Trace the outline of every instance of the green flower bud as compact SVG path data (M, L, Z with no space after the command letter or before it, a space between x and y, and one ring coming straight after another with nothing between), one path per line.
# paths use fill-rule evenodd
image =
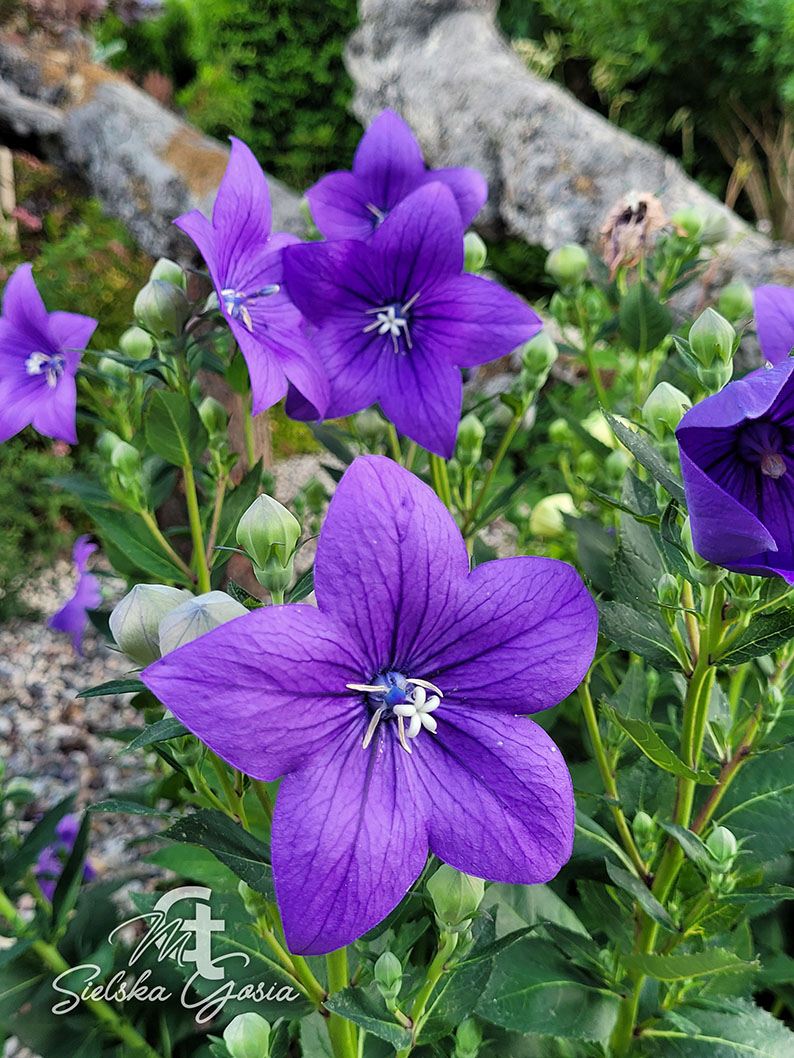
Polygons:
M752 316L754 311L752 290L746 282L736 282L726 286L721 292L718 301L718 312L732 323Z
M474 467L479 461L482 453L482 445L486 432L485 428L476 415L469 413L461 420L458 430L455 455L462 466Z
M700 556L696 551L693 544L690 518L687 515L681 530L681 541L688 553L687 562L692 579L701 584L708 586L716 584L727 575L727 570L712 564Z
M633 461L633 456L628 451L621 447L611 452L607 457L604 463L604 469L610 481L617 482L621 482L624 478L626 473Z
M236 536L237 544L246 551L255 566L264 569L274 560L282 569L287 567L293 555L301 533L300 523L286 508L272 497L262 493L243 514L237 526Z
M599 289L595 288L591 288L584 292L581 300L585 314L591 324L598 325L604 322L610 316L610 306L603 292Z
M399 959L389 950L380 955L374 966L374 977L377 988L385 1000L397 1000L402 984L402 967Z
M225 409L221 403L211 396L205 396L198 407L199 416L211 440L226 436L228 417Z
M691 400L681 391L667 382L658 383L648 397L642 409L642 416L645 423L657 439L661 440L667 431L673 433L684 415L691 407Z
M97 451L106 463L110 463L112 458L113 452L118 445L124 443L118 435L111 431L105 429L100 435L97 441Z
M681 586L676 575L666 572L660 576L656 584L656 591L658 602L672 606L676 605L679 601L681 593Z
M303 488L305 494L309 509L314 514L319 514L322 510L328 500L328 496L325 487L318 478L312 476L306 483Z
M460 1024L455 1035L455 1043L454 1058L477 1058L482 1044L482 1033L474 1018L468 1017Z
M238 884L238 893L248 913L254 918L259 918L269 914L268 902L265 896L252 888L245 881L241 880Z
M139 325L155 337L160 339L179 336L190 314L190 307L182 288L164 280L156 279L150 281L141 289L136 297L133 308L135 318Z
M655 830L655 825L653 819L646 812L641 810L635 814L632 824L632 831L635 838L638 842L644 844L653 837Z
M699 380L708 394L713 394L718 392L730 382L733 372L733 368L731 363L726 364L716 360L711 367L699 367L697 371L697 376Z
M565 531L564 514L572 515L576 513L576 507L572 496L567 493L547 495L535 505L531 513L529 523L530 532L536 536L552 539L561 535Z
M150 273L150 280L162 280L182 288L183 290L187 290L187 275L180 265L169 259L161 257L155 263Z
M481 271L485 264L487 256L487 246L477 233L469 231L464 235L464 269L466 272L477 273Z
M753 609L759 600L762 584L762 580L758 577L754 577L750 575L733 573L728 576L728 589L731 605L741 612L745 612Z
M97 364L98 369L103 375L112 380L126 383L129 379L131 372L130 368L123 364L109 357L101 357Z
M223 1032L223 1040L231 1058L269 1058L270 1050L270 1024L256 1012L248 1012L236 1016L229 1024Z
M566 244L553 251L547 258L545 267L547 271L563 290L579 287L585 277L588 267L588 256L586 252L581 246L574 244Z
M386 435L387 425L386 421L375 408L369 408L355 415L353 422L356 433L364 444L371 448L379 444Z
M556 321L563 328L569 324L575 322L576 318L573 302L558 291L555 291L550 300L549 305L549 310Z
M244 606L222 591L211 591L182 602L163 617L159 624L158 631L160 651L164 655L187 643L197 639L214 628L249 612Z
M690 207L677 211L669 220L679 234L691 238L697 238L701 233L705 226L707 218L704 212L696 207Z
M120 475L131 478L137 476L140 470L141 464L141 454L135 447L124 441L119 441L115 446L111 455L111 465L118 471Z
M702 243L707 246L713 246L725 241L729 234L729 228L727 216L722 212L715 210L711 210L707 214L701 239Z
M522 356L522 364L529 374L532 380L537 379L537 390L545 381L549 372L559 355L557 347L547 330L543 329L524 346Z
M146 359L152 355L154 344L150 335L140 327L134 326L124 331L119 340L119 349L126 356L140 360Z
M548 430L549 439L552 444L561 447L569 447L573 439L573 434L567 421L561 418L557 418L550 423Z
M706 844L720 866L717 869L718 873L727 873L732 867L738 851L738 844L736 838L728 828L721 826L715 826L706 840Z
M729 362L733 355L733 345L736 335L734 328L724 317L711 308L707 308L695 321L690 328L688 339L694 356L703 367L711 367L715 358L725 364Z
M165 585L154 584L137 584L115 607L109 617L110 629L116 643L125 654L140 665L145 666L160 658L159 627L161 620L180 604L192 598L190 591Z
M426 884L426 888L433 905L438 925L447 932L458 932L468 927L484 896L484 880L461 873L447 864L442 864Z
M599 467L599 461L595 454L590 450L586 450L579 455L576 461L576 471L578 475L589 481L596 475Z

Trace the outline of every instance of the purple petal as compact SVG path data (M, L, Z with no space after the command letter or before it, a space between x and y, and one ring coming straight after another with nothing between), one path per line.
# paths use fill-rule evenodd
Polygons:
M366 245L353 239L329 243L311 243L287 247L283 253L284 279L289 296L305 317L319 326L328 318L355 317L361 331L366 321L365 311L375 305L383 304L384 293L380 285L380 279L373 270L372 254Z
M786 359L794 346L794 289L776 285L767 285L755 288L753 295L756 327L759 343L766 359L775 365Z
M313 345L328 375L330 387L330 395L326 415L331 418L349 415L368 407L377 401L384 388L383 377L388 364L384 357L394 357L390 342L386 336L380 336L375 333L361 334L360 319L326 325L313 338Z
M344 947L378 923L399 903L422 870L427 857L427 835L423 806L416 801L414 760L392 739L376 739L367 750L362 748L362 730L356 728L318 748L308 766L284 778L279 790L273 821L271 841L275 885L289 950L297 954L322 954Z
M353 173L364 185L371 204L383 213L387 213L401 200L418 186L424 179L425 167L420 147L408 125L394 111L386 109L374 120L361 140L354 156Z
M21 383L15 374L9 377L0 377L0 442L5 441L31 423L35 405L35 394L39 388L25 385L26 377L23 373ZM29 399L33 393L34 399Z
M76 415L76 386L74 376L65 372L57 382L55 387L41 394L33 410L32 423L35 429L45 436L71 443L77 443L77 439L75 419Z
M597 643L597 610L577 571L566 563L550 558L521 556L482 563L468 577L465 590L457 606L448 608L446 626L420 641L413 660L424 678L436 683L444 692L444 704L475 702L512 712L531 713L546 709L561 701L577 687L589 668Z
M509 883L536 884L553 878L571 855L574 827L574 799L570 775L559 750L542 728L527 717L504 715L472 702L469 708L437 709L438 737L426 737L424 731L414 740L413 751L417 782L424 786L424 802L432 807L428 819L431 850L444 861L466 873L489 880Z
M346 690L346 683L360 682L363 661L350 636L325 614L308 605L271 606L236 618L170 653L144 670L141 677L146 686L199 738L226 761L255 778L271 781L313 757L329 741L337 742L362 710L359 700Z
M92 573L82 573L80 577L74 594L59 611L49 618L47 625L53 629L67 633L71 636L74 650L82 656L82 638L88 622L86 609L94 609L102 603L102 595L98 579Z
M233 320L228 320L230 327L239 346L248 368L252 394L252 414L256 415L276 404L287 393L287 380L282 367L277 358L261 339L254 336L243 324Z
M247 144L234 137L230 137L232 145L229 163L220 185L213 209L212 224L216 234L217 269L225 284L236 285L238 275L245 269L245 259L252 249L265 242L270 232L272 217L270 197L265 175Z
M390 667L407 672L418 646L432 641L437 632L447 626L450 612L456 612L459 592L466 579L469 563L466 548L455 521L432 490L394 462L383 457L369 456L357 458L345 473L331 501L317 548L314 583L319 608L340 621L351 633L360 646L364 668L352 682L370 681L377 673Z
M39 346L41 351L48 351L51 344L47 311L32 275L32 265L27 262L18 266L6 283L2 300L2 314L17 328L30 337L33 344Z
M306 194L314 221L319 231L329 239L365 239L371 235L377 223L377 216L368 208L370 197L366 185L352 173L345 171L335 171L321 178Z
M208 267L214 283L218 287L222 287L223 283L218 271L216 248L216 235L211 223L199 210L195 209L175 219L173 223L183 231L195 244Z
M56 311L49 315L49 329L56 346L62 350L72 352L82 351L86 348L98 324L97 320L87 316L72 313ZM74 363L75 370L80 357Z
M469 168L444 168L429 170L425 175L425 182L436 181L444 184L452 191L461 215L463 227L467 228L486 202L488 189L485 177L477 170Z
M429 451L448 459L454 454L456 438L462 403L462 381L459 369L450 365L434 346L426 349L418 332L414 330L414 349L407 355L394 355L390 349L382 358L378 394L383 412L399 431Z
M73 547L72 557L74 565L79 573L85 573L87 569L87 561L91 554L98 550L98 546L91 542L91 538L87 533L77 538Z
M694 427L723 428L737 425L747 419L755 419L765 415L782 392L794 369L794 360L784 362L770 369L762 370L744 378L730 383L717 393L693 406L683 417L675 432L680 444L684 431Z

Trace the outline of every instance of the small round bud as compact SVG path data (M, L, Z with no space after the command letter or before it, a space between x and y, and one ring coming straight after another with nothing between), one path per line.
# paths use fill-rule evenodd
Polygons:
M645 423L657 439L661 440L667 431L673 433L684 415L691 407L691 401L683 392L667 382L659 382L651 392L642 408L642 416Z
M269 1058L270 1048L270 1024L256 1012L248 1012L236 1016L229 1024L223 1032L223 1040L231 1058Z
M752 316L754 311L752 290L746 282L736 282L726 286L720 293L717 306L720 314L732 323Z
M610 306L603 292L599 289L595 288L590 288L583 295L581 301L585 314L590 323L594 325L599 325L605 321L610 315Z
M549 423L548 433L550 442L555 445L561 447L568 447L574 438L569 424L563 418L558 418Z
M599 461L595 454L590 450L586 450L579 455L576 461L576 473L589 482L598 473Z
M703 211L695 207L690 207L677 211L669 220L679 235L694 239L698 237L703 230L706 223L706 216Z
M553 251L546 260L546 270L562 289L571 289L579 286L585 277L589 263L587 253L581 246L574 244L566 244Z
M150 280L162 280L180 287L185 291L187 287L187 275L180 265L169 259L161 257L155 263L150 273Z
M110 629L116 643L123 652L134 661L144 666L149 664L161 657L158 631L161 620L180 604L192 598L190 591L165 585L154 584L137 584L115 607L109 617Z
M402 967L399 959L389 950L380 955L374 966L374 977L377 988L385 1000L397 1000L402 984Z
M296 518L281 504L272 497L262 493L243 514L237 526L236 537L237 542L247 553L256 567L266 569L269 563L275 562L283 569L288 566L300 537L301 527Z
M587 415L581 424L588 433L607 447L613 449L617 448L618 442L609 424L600 411L596 410ZM618 415L617 417L620 421L625 423L627 421Z
M182 288L164 280L156 279L150 281L141 289L136 297L133 308L135 318L139 325L155 337L160 339L179 336L190 314L189 304Z
M440 927L447 931L456 932L467 927L477 911L484 895L484 880L461 873L447 864L442 864L426 884L426 888L433 905L436 917Z
M701 238L701 242L707 246L714 246L724 241L729 236L729 227L727 217L725 213L715 210L711 210L707 214Z
M126 356L140 360L146 359L152 355L154 344L150 335L140 327L134 326L124 331L119 340L119 349Z
M462 466L473 467L478 463L482 454L482 445L486 432L485 428L476 415L469 413L461 420L458 430L455 455Z
M387 425L386 421L375 408L369 408L354 416L353 423L356 432L361 441L370 448L374 447L381 443L386 435Z
M707 308L695 321L690 329L688 339L694 356L703 367L711 367L715 358L725 364L731 360L733 353L733 345L736 335L734 328L724 317L711 308Z
M482 1044L482 1032L474 1019L469 1017L460 1024L455 1035L455 1043L454 1058L477 1058Z
M721 826L715 826L705 841L707 846L724 872L730 871L737 854L738 846L736 838L728 828Z
M531 513L529 523L530 532L536 536L550 539L561 536L565 530L564 514L572 515L576 514L576 506L572 496L568 492L546 496L536 504Z
M632 824L632 829L634 837L641 843L645 843L653 836L655 829L655 825L653 819L646 812L641 810L635 814Z
M575 306L573 301L556 290L549 301L549 311L560 326L564 328L568 325L576 322L576 317Z
M464 269L466 272L477 273L481 271L485 264L487 256L487 249L486 245L480 236L474 232L467 232L464 237Z
M249 612L243 605L222 591L212 591L187 599L168 613L161 620L158 629L160 652L164 655L191 641L195 640L215 628L223 624Z
M124 441L119 441L113 449L110 460L113 467L122 475L131 478L136 476L140 470L141 464L141 454L135 447Z
M546 379L551 368L559 356L557 346L545 328L524 345L522 356L522 364L529 374L531 380L538 380L535 388L539 389Z
M211 440L226 436L228 417L225 409L221 403L211 396L205 396L197 408L201 420Z
M109 357L101 357L97 364L98 369L103 375L112 380L126 383L129 379L131 372L129 367L122 363Z
M657 598L660 603L672 606L676 605L680 599L681 591L681 587L677 577L673 574L666 572L658 578L656 585L656 590Z

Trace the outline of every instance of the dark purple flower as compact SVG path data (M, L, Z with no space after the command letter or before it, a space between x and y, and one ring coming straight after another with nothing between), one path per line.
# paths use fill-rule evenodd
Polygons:
M694 406L682 419L676 431L689 510L694 547L701 556L711 562L739 572L766 575L778 574L794 584L794 360L789 359L770 369L752 373Z
M293 235L270 232L272 213L266 177L249 148L241 141L232 137L231 157L216 197L211 223L198 209L184 215L173 222L193 240L206 262L222 312L230 326L248 366L251 381L254 415L270 407L286 394L288 378L317 408L324 410L328 395L326 375L304 333L301 316L283 289L281 250L287 245L298 241Z
M468 226L484 204L487 196L487 184L482 174L470 168L427 169L419 145L409 127L394 111L386 109L374 120L360 142L354 157L352 171L337 171L327 174L306 192L316 226L329 239L351 238L366 239L402 199L430 181L447 184L454 196L464 228Z
M81 356L97 325L97 321L89 317L65 312L47 312L32 276L32 265L22 263L9 279L4 290L0 323L0 442L6 440L30 424L42 435L75 444L76 387L75 377Z
M755 322L759 343L766 360L775 365L786 359L794 347L794 289L777 285L768 285L755 288L753 295Z
M100 605L102 598L99 581L94 575L87 571L87 561L89 556L97 550L97 545L92 543L86 534L76 540L73 549L73 560L78 577L77 585L73 596L47 622L48 626L56 630L65 632L71 635L74 648L77 653L82 655L82 638L88 621L87 610L94 609Z
M379 401L383 412L401 432L429 450L449 458L453 453L462 400L461 367L472 367L499 358L532 337L541 328L541 320L525 303L495 282L463 273L463 232L458 209L449 188L432 182L401 201L368 241L350 240L289 246L284 252L284 276L290 295L308 320L319 328L312 338L328 374L331 392L326 417L350 415ZM318 418L317 412L290 402L287 407L296 418Z
M38 884L46 898L51 901L66 859L74 846L80 826L80 821L75 815L67 814L56 824L57 841L45 848L41 852L34 871ZM86 861L83 868L83 881L90 881L96 876L92 865Z
M511 883L538 883L552 878L571 853L575 809L570 777L560 752L543 729L525 715L551 707L571 692L586 673L597 641L596 609L575 569L547 558L519 557L483 563L470 573L466 546L451 515L426 485L384 457L359 457L346 472L332 500L319 540L315 568L317 608L307 605L272 606L244 615L157 661L142 673L143 682L203 741L232 765L265 782L282 776L272 828L272 867L288 945L296 953L324 953L345 945L377 923L398 904L422 870L429 849L446 862L474 876Z

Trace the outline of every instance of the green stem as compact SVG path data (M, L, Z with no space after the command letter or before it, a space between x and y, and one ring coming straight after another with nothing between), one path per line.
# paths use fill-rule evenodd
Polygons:
M407 1047L397 1052L396 1058L407 1058L414 1046L425 1016L425 1011L429 1000L435 988L446 969L446 964L454 952L458 942L459 934L442 932L440 936L440 946L436 955L428 968L425 980L412 1006L411 1017L414 1026L412 1043Z
M273 804L266 786L261 780L251 779L251 786L257 799L264 810L268 822L272 822L273 814Z
M254 467L256 461L255 454L255 448L253 426L252 403L252 397L251 397L243 417L244 423L244 435L246 451L246 457L249 469Z
M270 589L271 601L272 605L280 605L284 603L285 593L284 589Z
M429 456L429 460L434 489L448 510L452 511L453 507L453 501L446 462L440 457L431 453Z
M588 371L599 402L602 406L608 409L609 405L607 395L602 383L599 372L594 359L594 349L592 341L590 325L580 305L577 302L577 315L584 345L583 350Z
M260 933L283 967L302 987L317 1006L321 1006L326 997L324 990L301 957L292 955L282 946L269 926L265 917L261 916L257 920Z
M466 515L462 529L462 535L466 538L472 530L475 517L486 497L489 488L511 444L530 405L533 394L530 393L515 413L512 421L506 430L491 466L478 493L473 505Z
M328 1030L335 1058L357 1058L358 1044L354 1023L331 1011L328 1023ZM328 988L329 996L349 986L350 980L346 947L325 955L328 975Z
M392 458L397 464L402 464L402 453L398 436L396 429L390 421L387 425L387 435Z
M183 467L184 482L190 528L193 545L193 561L196 567L199 593L204 594L211 590L210 574L206 558L205 544L202 529L195 482L192 465L187 462Z
M225 494L226 483L229 476L223 470L219 475L216 485L216 493L205 555L206 566L211 569L214 556L213 552L217 535Z
M222 786L230 811L239 821L245 829L249 829L242 797L236 790L229 776L225 763L213 751L208 751L208 756Z
M174 549L161 531L153 514L144 508L141 508L139 512L141 516L160 545L171 560L186 576L191 583L195 583L197 578L191 569Z
M213 807L221 811L228 816L233 817L233 811L226 806L217 796L205 780L197 764L192 765L185 765L185 769L190 780L196 792L203 796Z

